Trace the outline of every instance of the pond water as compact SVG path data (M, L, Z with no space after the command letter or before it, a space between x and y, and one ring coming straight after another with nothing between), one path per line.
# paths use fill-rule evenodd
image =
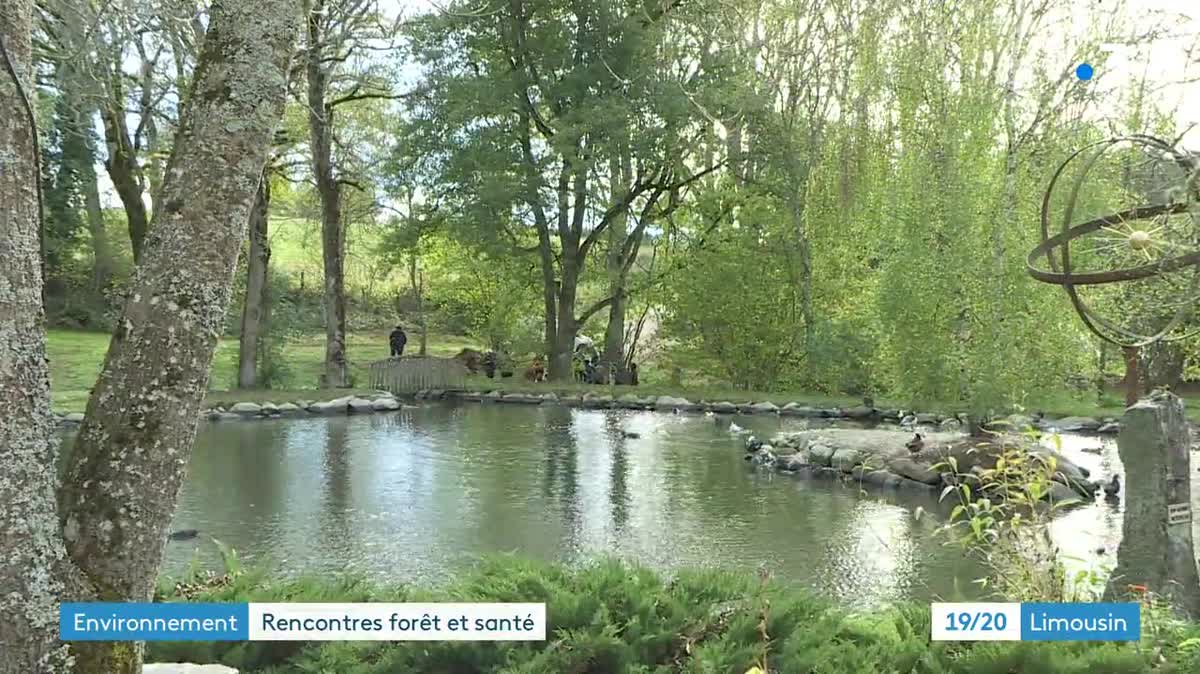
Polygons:
M264 566L279 574L355 572L386 581L437 584L487 553L512 553L574 564L608 553L665 570L680 566L753 570L765 564L778 580L803 585L849 605L872 605L900 599L964 599L979 596L970 582L983 572L933 533L945 511L932 496L861 491L852 485L754 470L742 459L742 437L731 435L719 417L497 404L431 404L390 414L202 424L172 529L199 529L203 536L191 541L168 543L165 573L178 576L194 563L218 565L213 537L233 547L245 564ZM1082 559L1114 562L1121 526L1120 506L1099 502L1061 516L1053 534L1065 551ZM1112 441L1066 435L1063 452L1102 479L1121 469ZM750 416L735 419L760 437L805 426L802 420ZM1089 446L1100 447L1100 455L1082 451Z

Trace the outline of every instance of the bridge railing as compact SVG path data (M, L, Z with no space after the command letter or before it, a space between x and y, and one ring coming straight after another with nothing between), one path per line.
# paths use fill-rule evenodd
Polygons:
M371 388L388 391L398 395L410 395L422 390L438 389L445 390L465 390L468 371L464 364L457 359L422 356L407 356L373 362L368 367L369 384Z

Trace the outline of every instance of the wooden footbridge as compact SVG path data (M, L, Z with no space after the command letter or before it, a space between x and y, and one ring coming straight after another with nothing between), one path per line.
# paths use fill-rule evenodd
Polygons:
M424 356L404 356L373 362L368 367L369 387L379 390L385 390L397 395L411 395L423 390L439 389L445 391L458 391L465 390L467 377L469 373L467 368L459 359Z

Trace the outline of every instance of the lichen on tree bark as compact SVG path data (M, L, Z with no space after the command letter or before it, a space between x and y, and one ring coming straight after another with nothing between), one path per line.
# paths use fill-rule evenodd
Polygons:
M0 260L0 365L0 487L0 673L61 672L67 665L67 650L57 642L57 603L64 587L54 571L65 555L55 516L56 475L54 469L57 449L51 429L42 288L35 134L25 106L33 91L31 0L8 0L0 4L0 41L7 65L0 67Z
M214 0L209 11L210 22L189 101L164 178L162 194L126 304L69 460L56 508L56 453L51 432L39 248L34 136L13 77L0 77L0 254L6 262L0 274L0 460L0 584L0 672L74 672L135 673L141 670L141 647L133 643L79 642L67 651L58 640L57 603L64 598L145 601L151 597L175 501L193 443L214 349L229 299L238 249L246 234L247 217L282 109L289 61L298 28L298 7L290 0L265 0L249 3ZM0 3L0 31L24 89L31 92L31 0Z

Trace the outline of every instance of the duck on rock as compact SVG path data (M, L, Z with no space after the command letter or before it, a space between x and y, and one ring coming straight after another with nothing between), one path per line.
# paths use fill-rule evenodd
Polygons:
M923 449L924 445L923 436L919 433L915 433L913 438L904 445L913 454L919 453Z
M1120 480L1118 475L1113 475L1111 481L1103 485L1103 491L1106 497L1111 498L1117 497L1121 488Z

